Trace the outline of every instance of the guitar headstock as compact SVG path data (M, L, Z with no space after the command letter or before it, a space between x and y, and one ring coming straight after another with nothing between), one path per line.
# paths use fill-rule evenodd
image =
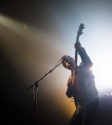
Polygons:
M79 27L79 29L77 33L78 37L79 36L84 33L81 31L85 28L83 23L81 23Z

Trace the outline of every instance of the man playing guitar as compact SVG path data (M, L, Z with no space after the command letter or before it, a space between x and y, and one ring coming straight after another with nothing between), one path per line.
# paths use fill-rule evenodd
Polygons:
M68 79L67 85L67 89L66 93L67 97L72 98L73 96L76 107L76 110L73 115L71 121L70 125L94 125L99 111L99 101L98 92L95 86L94 75L93 75L91 70L89 69L91 68L93 64L86 52L84 48L82 47L80 42L79 41L74 45L81 58L82 62L81 62L80 66L76 66L75 61L74 61L74 65L71 65L66 61L64 62L64 66L70 70L71 70L71 74ZM72 62L74 59L72 57ZM71 63L73 64L73 62Z

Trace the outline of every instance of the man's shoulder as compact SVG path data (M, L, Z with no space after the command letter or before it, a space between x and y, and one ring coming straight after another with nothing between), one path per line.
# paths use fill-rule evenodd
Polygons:
M91 70L83 65L79 66L78 67L78 71L77 69L78 73L79 73L85 76L89 76L94 77L92 70Z

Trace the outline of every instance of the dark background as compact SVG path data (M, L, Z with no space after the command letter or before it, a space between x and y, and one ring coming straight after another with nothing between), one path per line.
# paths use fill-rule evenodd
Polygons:
M98 0L100 1L92 0L87 0L83 1L79 0L36 0L29 1L25 0L14 1L10 0L10 1L5 0L0 2L0 90L1 94L0 107L0 124L3 125L7 124L12 125L32 125L33 117L34 100L33 89L27 90L29 87L51 70L62 56L66 54L69 55L74 56L74 49L73 47L75 39L79 24L83 22L87 27L87 31L85 28L85 36L81 37L83 44L87 49L96 67L99 66L99 62L104 62L107 64L105 69L104 76L99 77L97 73L101 74L98 69L95 74L97 81L100 99L100 112L97 121L96 125L112 125L112 98L111 94L112 90L112 86L107 87L108 83L111 83L111 79L107 79L110 73L111 67L111 45L112 35L111 28L112 24L111 22L112 2L108 0ZM42 125L46 124L53 125L68 125L71 117L75 109L73 102L65 96L66 88L66 82L70 73L69 71L65 69L61 66L60 66L48 75L39 83L39 87L37 95L37 100L36 119L35 123L38 125ZM109 49L105 51L105 46ZM96 41L93 45L93 40ZM103 43L101 47L101 42ZM106 55L103 60L104 55Z

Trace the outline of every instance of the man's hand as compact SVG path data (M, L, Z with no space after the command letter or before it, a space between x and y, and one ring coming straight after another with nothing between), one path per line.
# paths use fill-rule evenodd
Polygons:
M74 44L74 47L78 50L82 47L80 42L78 40L78 42Z

